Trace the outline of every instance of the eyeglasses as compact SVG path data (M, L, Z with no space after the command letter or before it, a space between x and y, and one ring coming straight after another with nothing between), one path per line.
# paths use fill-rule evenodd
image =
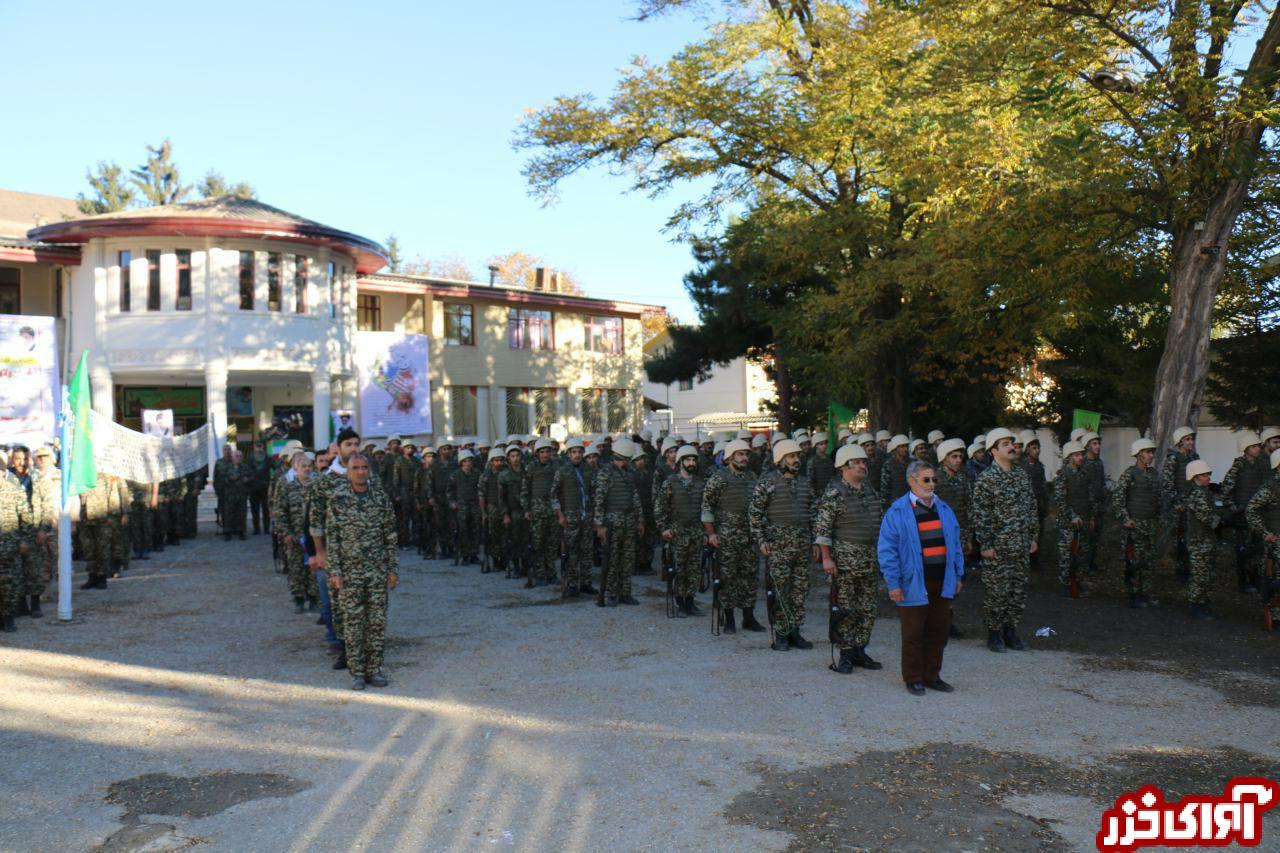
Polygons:
M936 477L922 476L917 478L920 482L925 483L936 483Z

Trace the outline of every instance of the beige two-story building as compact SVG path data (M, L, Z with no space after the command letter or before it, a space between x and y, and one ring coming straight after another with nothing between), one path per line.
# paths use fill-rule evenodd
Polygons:
M428 277L379 273L361 277L357 282L356 329L422 334L429 337L434 441L445 435L469 435L491 440L514 433L546 435L635 431L640 425L644 376L642 314L662 309L653 305L615 301L563 292L556 274L540 269L533 288Z

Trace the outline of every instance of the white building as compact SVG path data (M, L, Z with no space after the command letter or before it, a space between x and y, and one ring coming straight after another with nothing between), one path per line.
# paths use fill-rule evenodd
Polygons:
M25 234L27 246L8 240L7 252L27 252L30 267L19 282L18 312L62 317L64 352L71 358L88 349L95 409L137 430L141 408L171 408L188 431L209 422L217 435L225 435L229 423L250 437L281 416L306 421L315 444L329 441L330 407L354 409L357 391L352 349L357 275L376 271L386 263L385 251L377 243L252 200L225 197L37 224Z
M667 384L656 383L646 378L644 385L646 408L646 426L656 431L671 431L690 436L748 428L760 429L772 427L776 420L765 404L773 399L775 390L760 363L740 357L727 364L715 366L707 379ZM670 335L664 330L644 345L646 357L655 356L672 345Z

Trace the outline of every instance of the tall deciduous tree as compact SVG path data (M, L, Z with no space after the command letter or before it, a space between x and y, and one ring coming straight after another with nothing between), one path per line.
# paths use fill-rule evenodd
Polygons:
M191 186L182 184L179 169L172 159L172 142L166 138L159 146L147 146L148 155L144 163L131 171L132 181L140 196L147 204L157 206L171 204L184 200L191 191Z
M91 215L115 212L125 209L134 201L135 194L122 177L122 168L116 164L99 161L95 171L87 171L86 176L93 193L92 198L82 193L78 194L76 200L77 208L83 213Z
M535 286L537 268L543 268L551 271L554 267L540 256L517 250L494 256L488 260L488 265L497 267L497 281L503 283L531 289ZM582 287L571 273L559 269L561 291L567 293L582 293Z
M386 239L385 244L388 254L388 272L398 274L402 271L403 261L400 245L397 236L391 233Z

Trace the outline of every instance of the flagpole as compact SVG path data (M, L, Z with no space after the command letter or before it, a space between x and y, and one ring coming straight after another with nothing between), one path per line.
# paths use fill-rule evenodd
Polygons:
M57 613L59 621L68 622L73 619L72 600L72 558L69 480L70 474L68 461L70 457L70 449L68 423L69 419L69 408L68 389L65 383L62 387L62 398L60 432L60 462L61 467L60 486L61 495L58 531L58 608Z

